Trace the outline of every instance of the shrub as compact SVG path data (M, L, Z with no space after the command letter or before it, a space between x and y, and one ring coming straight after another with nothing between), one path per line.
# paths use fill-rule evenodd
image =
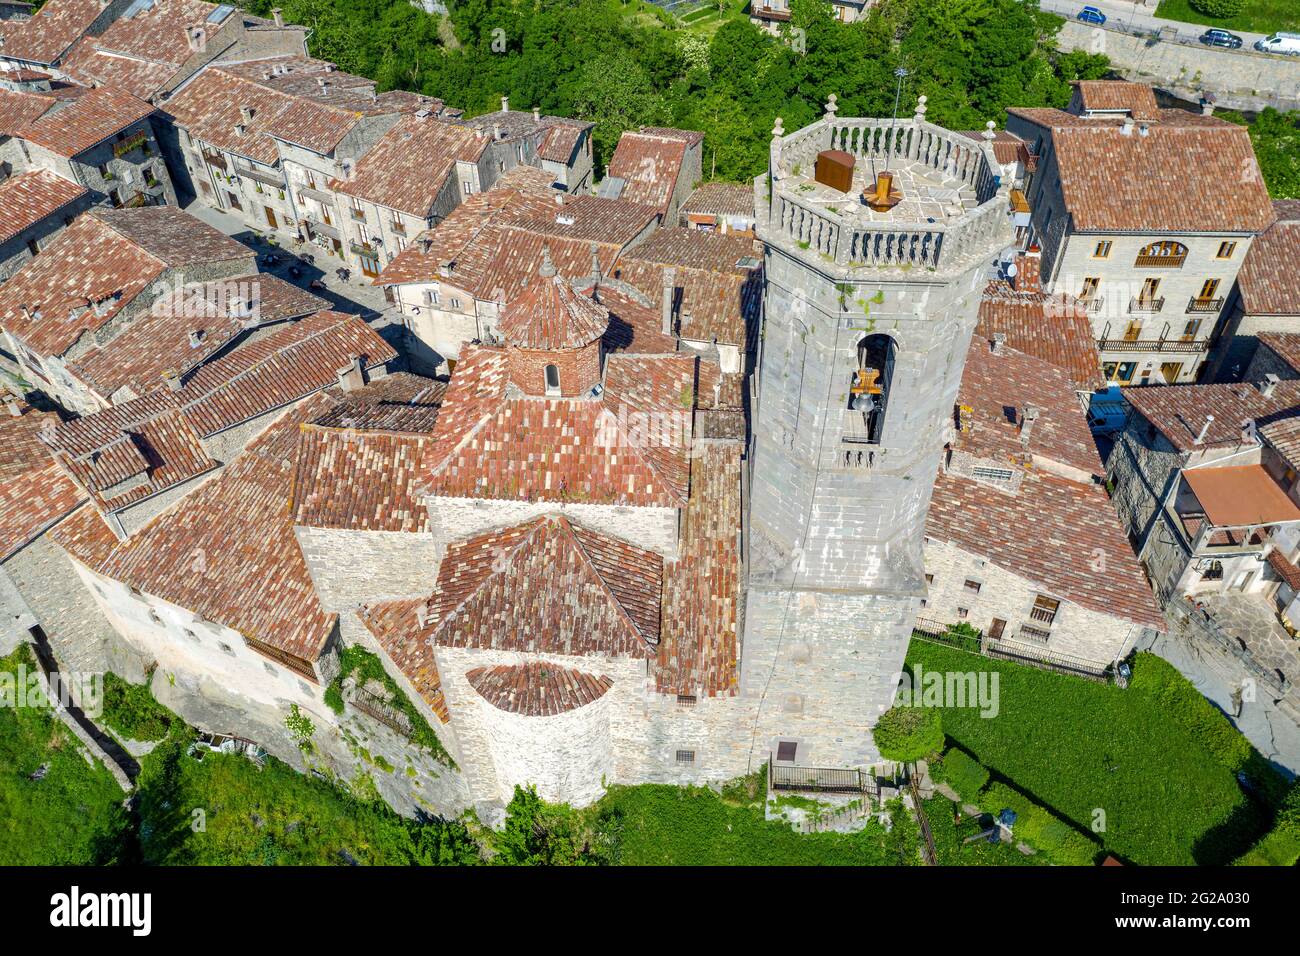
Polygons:
M1229 18L1240 14L1244 7L1244 0L1190 0L1191 6L1199 12L1214 18Z
M104 674L103 705L102 718L104 723L124 738L139 741L157 741L166 736L176 717L173 713L155 700L147 684L133 685L111 671Z
M441 743L432 727L384 667L379 657L359 645L350 645L341 648L339 655L340 670L338 675L326 690L326 703L337 713L342 713L344 703L341 693L342 681L345 677L352 676L362 686L371 680L377 680L392 694L391 705L404 713L410 722L412 743L425 748L441 763L454 768L455 764Z
M875 742L880 752L886 759L905 763L924 758L942 749L944 738L940 710L932 708L908 707L893 707L881 716L873 731Z
M323 696L324 702L335 714L342 715L345 708L344 702L341 691L341 682L337 679L329 684L326 689Z
M1014 811L1018 817L1012 826L1013 836L1044 854L1057 865L1088 866L1093 864L1100 848L1097 844L1064 821L1003 783L993 782L979 801L982 808L995 816L1003 809L1008 808Z
M1254 847L1235 862L1239 865L1295 866L1300 859L1300 782L1293 782L1277 813L1273 827Z
M975 802L980 792L989 781L989 772L984 766L959 749L951 748L943 755L941 767L943 778L964 800Z

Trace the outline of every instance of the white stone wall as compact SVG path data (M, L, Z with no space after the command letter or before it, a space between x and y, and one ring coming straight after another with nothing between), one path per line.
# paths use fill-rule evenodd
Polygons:
M1038 585L1019 574L1006 570L950 543L930 538L925 547L926 572L934 577L921 615L949 625L964 621L988 635L994 619L1005 621L1003 637L1040 647L1043 651L1079 657L1102 668L1123 657L1143 628L1130 621L1084 607ZM1034 620L1029 616L1035 600L1039 595L1061 601L1054 621L1049 625ZM1051 638L1043 644L1020 634L1022 624L1050 631ZM1083 568L1091 567L1095 556L1083 551L1074 557ZM967 580L980 584L978 594L964 586Z
M427 503L439 540L450 543L491 529L515 525L544 514L563 514L587 528L622 539L635 546L654 551L671 560L678 555L678 509L669 507L635 507L537 501L511 501L437 496L428 498Z
M300 526L294 528L323 609L343 615L358 605L402 598L426 597L433 592L442 555L435 537L427 533L356 531Z

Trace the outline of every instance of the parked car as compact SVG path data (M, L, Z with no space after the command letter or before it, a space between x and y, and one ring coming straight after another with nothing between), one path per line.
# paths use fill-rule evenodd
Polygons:
M1243 44L1243 38L1226 30L1216 29L1207 29L1199 38L1200 42L1208 46L1232 49L1240 48Z
M1300 55L1300 34L1294 33L1278 32L1256 42L1255 49L1264 52L1293 55Z
M1103 25L1107 22L1107 17L1101 10L1094 6L1089 5L1083 7L1076 18L1081 22L1099 25Z

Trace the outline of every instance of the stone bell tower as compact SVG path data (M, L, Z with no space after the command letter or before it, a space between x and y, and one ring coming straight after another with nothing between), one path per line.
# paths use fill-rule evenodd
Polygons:
M990 262L1012 241L1007 191L990 144L927 123L923 96L912 119L838 119L833 95L821 120L786 136L778 119L772 136L769 173L755 180L758 233L765 246L764 324L758 366L750 478L747 606L743 650L742 694L757 698L752 765L779 751L799 766L858 767L879 759L869 730L892 699L915 617L926 591L922 555L925 518Z

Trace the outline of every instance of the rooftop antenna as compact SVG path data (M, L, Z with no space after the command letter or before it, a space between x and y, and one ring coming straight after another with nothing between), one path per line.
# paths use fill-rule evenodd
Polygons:
M896 95L893 111L893 116L891 125L896 125L897 117L897 112L901 96L901 87L905 78L909 75L909 71L905 68L901 66L893 70L893 75L897 78Z

